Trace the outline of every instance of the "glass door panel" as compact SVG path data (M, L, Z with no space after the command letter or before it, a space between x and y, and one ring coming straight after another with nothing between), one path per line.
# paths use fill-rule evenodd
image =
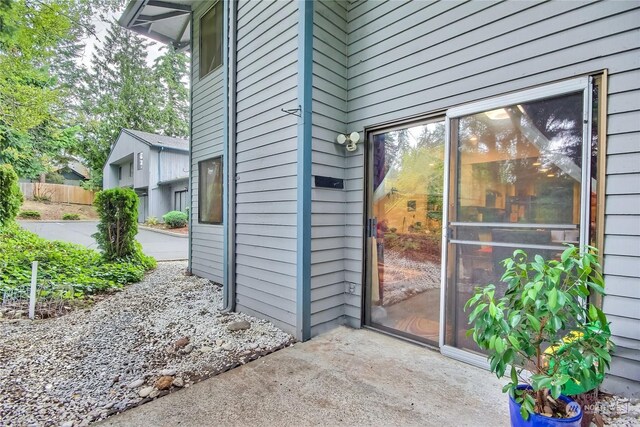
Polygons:
M445 130L444 119L375 134L371 138L372 187L369 192L371 206L370 215L369 260L370 282L368 298L369 310L369 323L373 326L415 339L438 343L439 331L441 263L442 217Z
M585 138L584 113L585 90L558 96L457 117L450 119L451 159L449 198L449 217L447 283L445 309L445 345L467 350L479 351L472 340L464 336L469 327L463 307L476 288L491 283L496 285L499 296L506 286L500 279L504 271L501 261L511 255L515 249L524 249L532 259L537 253L548 259L558 257L563 249L563 243L579 244L581 240L580 231L584 212L582 200L585 159L583 148Z

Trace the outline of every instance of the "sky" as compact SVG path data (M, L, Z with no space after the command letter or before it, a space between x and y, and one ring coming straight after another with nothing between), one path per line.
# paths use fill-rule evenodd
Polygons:
M102 19L100 16L96 16L92 21L95 27L95 36L90 36L87 40L85 49L80 59L81 63L88 67L90 67L91 58L93 53L107 34L107 30L110 24L107 20L112 19L118 19L124 10L124 7L121 11L108 13L106 18ZM160 56L160 48L164 45L150 39L146 39L151 43L148 52L147 63L151 65L158 56Z

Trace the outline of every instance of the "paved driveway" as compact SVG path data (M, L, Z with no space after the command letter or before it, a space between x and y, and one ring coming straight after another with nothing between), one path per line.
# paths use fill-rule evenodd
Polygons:
M50 222L28 221L19 221L20 225L24 228L36 233L42 237L51 240L60 240L80 244L93 249L97 249L97 244L91 235L95 233L97 228L97 221L83 221L79 222L71 221ZM145 229L139 229L137 239L142 244L144 253L152 256L160 261L171 260L185 260L188 256L188 239L185 237L174 236Z

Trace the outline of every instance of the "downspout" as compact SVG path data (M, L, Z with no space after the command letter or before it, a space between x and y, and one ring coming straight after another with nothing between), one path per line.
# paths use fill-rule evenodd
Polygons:
M193 66L193 49L191 49L190 60L190 76L189 99L190 108L189 115L189 172L188 193L189 199L188 204L189 208L188 225L188 260L187 270L188 274L192 274L192 251L193 213L192 205L193 195L192 188L193 174L192 151L192 139L193 131L192 127L193 119L193 77L194 73ZM190 42L193 46L193 10L190 13Z
M225 226L224 265L225 272L224 277L225 281L223 289L224 306L222 310L226 312L235 311L236 299L236 269L235 232L236 178L236 69L237 33L236 29L237 19L237 1L231 0L229 9L225 8L225 12L227 16L225 28L228 32L224 38L227 46L225 58L228 62L224 69L226 73L225 86L225 94L224 98L228 104L225 109L226 117L225 129L226 133L224 158L226 169L224 176L226 180L226 214L223 220Z
M158 164L157 169L157 179L155 180L157 192L157 196L161 199L162 195L161 189L159 184L162 180L161 179L162 175L161 174L162 169L161 154L164 150L164 147L159 147L157 161ZM151 216L156 216L157 214L155 207L157 204L153 206L153 210L155 215ZM147 213L151 215L151 206L150 205ZM152 200L155 198L151 198L148 196L147 200Z

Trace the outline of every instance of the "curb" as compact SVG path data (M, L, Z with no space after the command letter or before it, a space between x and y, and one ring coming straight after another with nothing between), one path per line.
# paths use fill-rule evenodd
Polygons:
M96 219L94 220L61 220L63 219L55 220L44 220L22 219L16 219L17 222L40 223L68 223L89 222L98 222L100 221Z
M138 224L138 228L159 233L162 234L173 236L175 237L188 238L188 234L186 234L176 233L164 230L161 230L150 227L139 225Z

